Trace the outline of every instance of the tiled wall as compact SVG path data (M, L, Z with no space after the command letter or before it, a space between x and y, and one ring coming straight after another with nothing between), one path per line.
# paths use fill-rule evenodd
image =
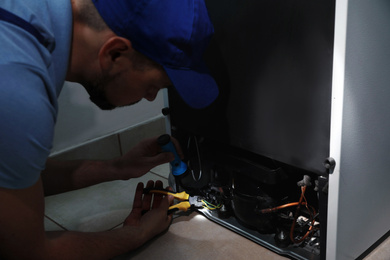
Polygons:
M166 133L165 118L158 118L158 119L133 127L122 132L105 137L59 154L52 156L52 158L60 160L89 159L101 160L114 158L124 154L140 141L143 139L160 135Z

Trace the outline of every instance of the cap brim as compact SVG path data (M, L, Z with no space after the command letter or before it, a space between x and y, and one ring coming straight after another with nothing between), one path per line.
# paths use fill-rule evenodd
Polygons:
M207 69L205 65L202 65L202 67L195 69L197 70L171 68L163 66L175 88L181 97L189 106L193 108L198 109L204 108L208 106L217 98L219 94L219 90L217 85L213 77L209 74Z

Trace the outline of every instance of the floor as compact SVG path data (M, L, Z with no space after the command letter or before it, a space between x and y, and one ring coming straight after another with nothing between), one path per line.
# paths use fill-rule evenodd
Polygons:
M138 259L159 259L164 260L185 259L189 260L202 259L255 259L278 260L288 259L268 250L208 220L196 212L189 215L176 217L168 231L137 250L128 254L116 257L115 260ZM169 165L163 165L153 169L147 174L139 179L126 181L115 181L97 185L87 188L58 195L46 197L45 226L46 230L102 231L118 227L130 211L132 204L132 198L137 182L146 182L150 180L162 180L166 187L168 183ZM390 239L388 239L370 254L364 260L390 260Z

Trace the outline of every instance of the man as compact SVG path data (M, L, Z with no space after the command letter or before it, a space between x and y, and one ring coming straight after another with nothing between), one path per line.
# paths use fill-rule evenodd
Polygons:
M166 214L172 198L156 196L151 204L152 197L142 195L143 184L139 184L136 191L133 210L125 220L122 228L104 232L89 233L73 232L45 232L43 224L44 214L44 194L54 194L112 180L124 180L141 176L157 165L174 160L171 153L162 153L154 138L142 141L126 155L111 161L92 161L56 162L47 159L50 151L57 112L57 99L65 79L81 83L89 93L92 101L104 110L135 103L143 98L152 101L160 89L173 85L185 102L192 107L201 108L210 104L218 94L218 90L200 58L213 31L203 0L36 0L32 1L14 0L2 0L0 4L0 37L2 41L0 51L0 118L2 123L0 138L0 258L11 259L108 259L136 248L168 228L172 218ZM163 185L149 181L147 187Z

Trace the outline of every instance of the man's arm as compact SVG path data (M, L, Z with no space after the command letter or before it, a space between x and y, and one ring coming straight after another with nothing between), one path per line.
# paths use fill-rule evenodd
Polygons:
M114 160L102 161L91 161L87 160L71 161L57 161L49 159L46 164L46 169L41 173L45 195L57 194L63 192L82 188L107 181L118 180L126 180L139 177L143 175L156 166L165 163L172 161L175 157L170 153L161 153L161 149L157 143L157 137L143 140L139 143L125 155ZM176 140L173 141L176 142L179 154L181 154L180 146L178 145Z
M122 254L138 247L156 235L167 229L171 221L171 216L167 216L167 211L172 198L160 197L154 200L160 205L154 203L151 207L151 197L142 197L143 185L138 185L135 198L133 211L126 220L122 228L104 232L88 233L66 231L62 232L44 232L44 199L41 179L34 186L25 189L15 190L0 188L0 256L6 259L38 259L42 260L49 259L109 259L117 255ZM152 187L154 182L149 182L147 186ZM145 210L149 212L142 215ZM157 185L162 187L162 182Z
M51 159L48 159L46 163L46 169L41 173L45 196L57 194L90 186L96 184L117 179L115 175L115 170L110 161L75 160L73 161L59 161Z

